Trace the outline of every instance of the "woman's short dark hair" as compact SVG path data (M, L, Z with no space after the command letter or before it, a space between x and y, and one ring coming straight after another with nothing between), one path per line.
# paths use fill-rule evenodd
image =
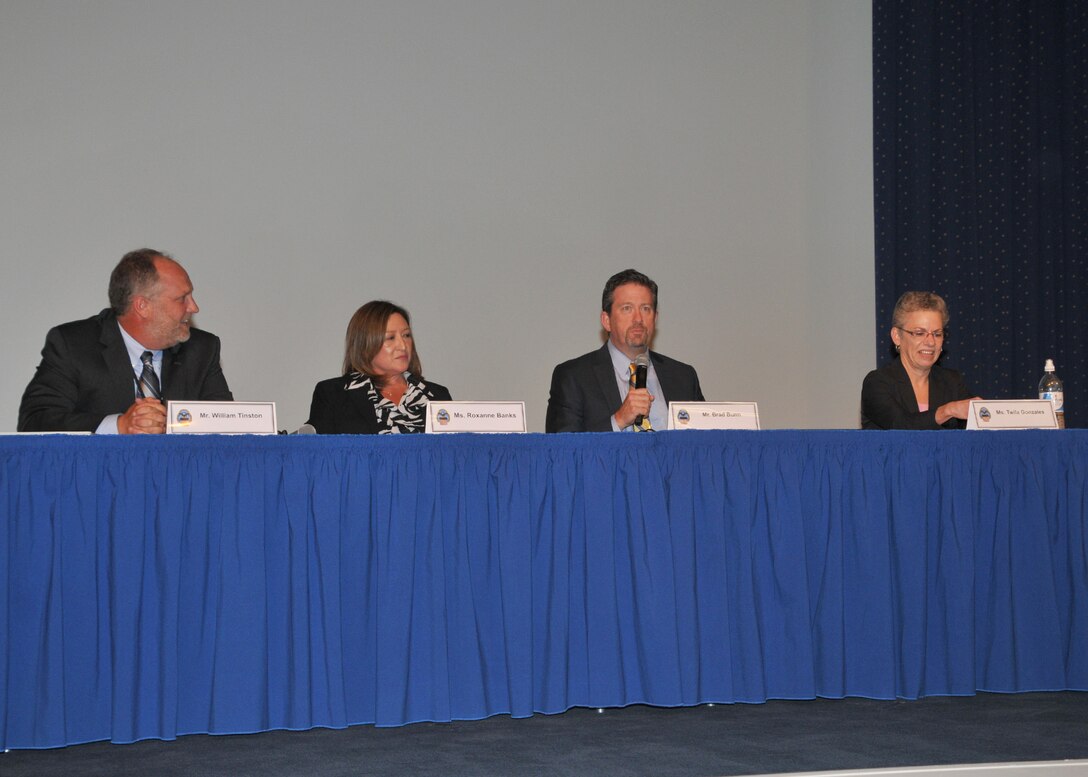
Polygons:
M614 275L607 281L602 294L602 311L610 314L614 296L615 289L625 284L632 283L646 287L651 291L653 308L656 312L658 300L658 285L646 275L633 269L627 269Z
M363 305L354 314L348 324L345 340L345 352L343 364L343 374L357 372L370 377L380 388L386 380L374 373L373 360L383 347L388 321L393 314L400 314L410 326L411 320L407 310L391 302L383 300L374 300ZM422 378L421 364L414 336L408 371Z
M120 316L127 312L133 296L147 295L151 288L158 282L159 278L154 262L156 258L172 259L169 255L163 252L148 248L142 248L125 254L110 275L108 294L110 305L115 315Z
M919 311L933 311L940 314L942 321L942 328L947 327L950 318L947 306L943 298L933 292L915 291L909 291L901 295L894 308L892 318L892 326L901 327L907 314Z

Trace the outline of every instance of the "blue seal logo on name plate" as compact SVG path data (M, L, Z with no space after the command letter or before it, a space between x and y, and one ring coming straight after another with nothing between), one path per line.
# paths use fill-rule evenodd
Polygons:
M189 425L192 421L192 414L186 409L182 408L177 412L176 419L176 423L179 425Z
M678 423L685 424L689 422L690 418L689 414L685 409L680 409L677 414L677 419Z
M443 426L449 424L450 418L449 413L444 409L439 409L436 415L436 419L439 424Z
M979 411L978 415L980 419L985 422L989 422L991 419L991 415L988 409L982 406Z

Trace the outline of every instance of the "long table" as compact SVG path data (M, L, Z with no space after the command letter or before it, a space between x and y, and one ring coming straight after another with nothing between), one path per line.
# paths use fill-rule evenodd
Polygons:
M905 697L1088 688L1088 431L994 433L793 431L559 435L355 437L0 437L0 748L50 747L102 739L123 742L201 732L229 733L555 713L575 706L684 705L822 697Z

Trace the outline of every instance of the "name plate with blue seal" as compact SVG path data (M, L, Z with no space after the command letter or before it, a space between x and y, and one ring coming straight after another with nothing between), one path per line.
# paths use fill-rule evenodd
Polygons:
M275 402L226 402L169 400L167 404L167 434L277 434Z
M526 433L525 402L505 401L431 401L428 406L425 427L425 433Z
M1021 399L1019 400L972 400L969 405L967 424L967 430L1059 429L1053 405L1049 399Z
M758 407L757 402L668 402L668 430L695 429L718 430L728 429L760 430Z

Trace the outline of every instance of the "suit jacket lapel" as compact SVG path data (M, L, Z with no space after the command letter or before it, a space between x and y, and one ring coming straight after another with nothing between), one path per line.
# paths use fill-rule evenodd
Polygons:
M364 386L349 390L345 388L351 383L351 376L345 378L344 389L347 396L347 405L356 416L364 428L377 430L378 424L375 406L370 399L368 391Z
M615 370L606 342L597 353L593 367L594 373L600 390L605 398L609 413L615 412L622 405L622 399L619 392Z
M102 356L109 385L110 396L115 397L115 403L127 408L135 399L135 374L130 363L127 349L122 338L116 318L110 313L103 317L101 325L100 342L102 346Z
M894 362L897 367L896 376L897 398L901 406L906 410L910 410L913 412L918 412L918 404L910 378L900 358Z
M899 368L895 373L895 390L899 395L898 397L900 406L908 410L918 411L918 399L914 394L914 385L911 381L911 375L906 374L906 370L901 359L897 359L894 364Z
M179 343L171 348L163 350L160 379L162 398L167 399L179 398L174 390L175 386L171 379L182 366L183 361L184 345Z
M651 351L650 355L659 384L664 395L662 399L665 403L667 408L668 397L673 396L679 396L683 394L679 386L674 384L673 379L676 376L664 366L659 355Z
M948 382L945 380L946 372L935 364L930 373L930 409L935 409L952 400L948 395Z

